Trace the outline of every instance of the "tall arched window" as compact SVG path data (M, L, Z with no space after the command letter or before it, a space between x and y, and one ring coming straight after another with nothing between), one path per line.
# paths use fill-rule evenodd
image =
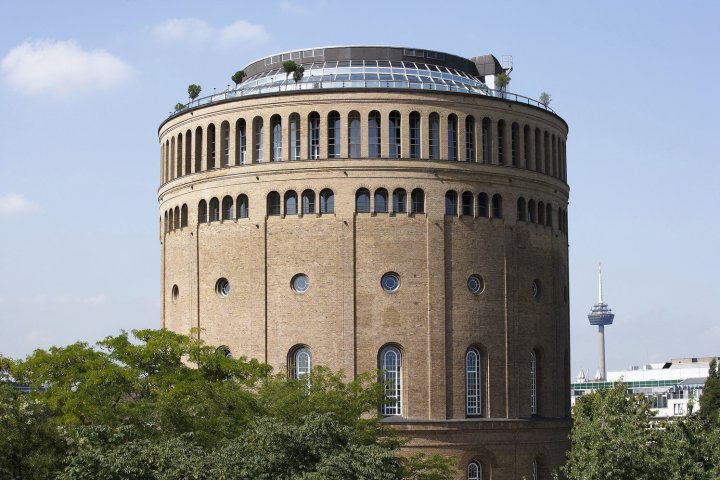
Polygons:
M528 202L528 221L531 223L536 223L537 219L537 215L536 217L537 211L535 202L532 198Z
M280 197L278 192L273 191L268 194L267 199L267 216L273 216L280 215L281 210Z
M549 202L546 206L546 215L545 222L548 226L552 227L553 225L552 213L553 213L551 204Z
M457 193L453 189L445 193L445 215L457 215Z
M530 158L531 138L530 136L531 130L529 126L525 125L523 129L524 143L523 141L524 146L523 151L523 166L528 169L531 167L530 162Z
M320 193L320 214L329 213L334 213L334 194L332 190L328 189L323 189Z
M218 198L211 198L209 205L209 216L210 222L216 221L220 221L220 204Z
M254 141L254 153L253 162L260 162L264 161L264 130L263 119L260 117L256 117L253 121Z
M195 172L200 172L202 169L202 155L203 135L203 131L201 127L197 127L195 133Z
M185 136L185 147L184 174L186 175L191 173L191 163L192 141L192 134L191 130L187 130Z
M504 120L499 120L497 124L497 158L498 164L505 165L505 147L504 143L505 137L505 124Z
M183 204L181 210L181 221L180 225L182 229L182 227L187 227L188 225L188 209L187 204Z
M473 195L471 192L467 191L463 193L461 199L461 214L464 216L473 216Z
M170 142L170 159L169 176L170 180L174 179L176 175L175 170L175 154L176 156L175 149L175 138L173 137Z
M502 197L498 194L494 194L492 198L492 214L493 218L501 219L503 217L502 210Z
M385 188L380 188L375 190L374 195L374 211L378 213L388 213L388 192Z
M311 190L305 190L302 194L302 214L313 214L316 212L315 201L315 192Z
M246 162L246 123L244 119L238 119L236 123L236 129L235 136L236 134L235 145L235 165L244 165Z
M536 415L538 410L537 407L537 356L535 351L533 350L530 355L530 411L531 415Z
M511 162L512 166L518 166L519 162L518 161L518 147L519 127L517 123L513 122L511 126Z
M222 201L222 220L231 220L234 218L233 198L230 196L225 196Z
M341 127L340 116L337 111L331 111L328 116L327 146L328 158L340 158Z
M487 164L491 163L491 122L489 118L483 118L482 123L482 161Z
M292 375L294 379L300 379L310 373L312 368L312 356L310 350L306 347L301 347L294 351L292 358L293 363L292 366Z
M272 147L271 154L271 161L281 161L282 157L282 121L280 115L276 115L271 116L271 143Z
M421 123L420 114L414 111L409 114L409 138L410 158L421 158Z
M542 153L541 142L542 144L541 132L539 128L535 128L535 170L538 172L543 172L544 168L542 165Z
M299 160L301 153L301 136L300 116L296 113L292 113L289 118L289 144L290 160Z
M397 111L391 111L389 117L389 136L388 141L389 151L388 149L389 158L401 158L401 114Z
M228 167L230 164L230 152L229 148L230 132L230 126L229 122L225 121L221 125L221 159L220 163L221 167Z
M308 159L320 159L320 115L316 112L311 112L308 117Z
M465 156L465 160L469 162L476 162L475 153L475 130L474 132L475 124L473 116L467 116L465 122L465 148L466 152Z
M172 231L174 228L174 213L172 208L170 208L168 212L168 222L167 227L168 231Z
M489 212L488 209L488 197L486 193L483 192L478 195L477 202L478 202L477 211L477 217L488 217Z
M407 197L405 189L396 189L393 193L393 213L407 213Z
M402 359L400 350L393 346L387 346L380 351L380 359L381 381L384 385L384 401L381 407L381 415L402 415L402 385L401 381L402 375Z
M526 221L526 203L524 198L520 197L517 201L517 220L520 221Z
M540 201L538 203L538 212L537 219L538 217L538 222L541 226L545 224L545 207L544 202Z
M440 126L439 115L433 112L429 116L429 127L428 131L429 139L429 159L440 159Z
M467 473L467 480L482 480L482 469L481 465L477 460L473 460L468 464Z
M356 212L362 213L363 212L370 212L370 194L368 189L362 188L356 192Z
M199 224L206 223L207 221L207 203L205 200L201 200L198 205L198 222Z
M285 215L297 215L298 212L297 207L297 195L295 191L290 190L285 193L284 202L285 200Z
M356 111L351 111L348 117L348 152L349 158L360 158L361 154L361 150L360 131L361 133L360 114Z
M183 136L181 132L178 136L177 147L177 177L181 177L183 174L182 170L183 162Z
M216 152L216 130L214 124L209 124L207 128L207 138L206 153L207 169L209 170L215 168Z
M531 471L530 480L538 480L538 465L537 460L533 460L532 464L531 465Z
M244 218L248 218L249 212L249 204L248 197L244 194L242 194L237 197L237 210L236 214L238 219Z
M423 189L416 188L411 193L411 213L425 213L424 206L425 198Z
M180 211L179 207L176 206L174 210L174 221L173 226L174 224L174 229L179 229L180 227Z
M458 120L456 114L450 114L448 117L448 128L447 132L448 136L447 138L448 144L448 160L458 160Z
M369 158L381 158L381 117L379 111L370 111L368 118L368 154Z
M473 347L466 352L466 415L473 416L481 415L481 358L479 350Z
M164 222L163 222L161 230L164 232L162 233L168 233L170 227L169 224L169 215L167 209L164 213Z

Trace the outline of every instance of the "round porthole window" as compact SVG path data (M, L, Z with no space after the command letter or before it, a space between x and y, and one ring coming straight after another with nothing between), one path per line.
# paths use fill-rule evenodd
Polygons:
M296 275L292 278L291 285L292 288L296 293L301 294L305 293L309 287L309 277L306 275L301 273Z
M217 294L222 297L228 296L230 292L230 284L228 280L224 278L220 278L216 283L215 289Z
M474 274L469 277L467 283L468 290L475 295L479 295L484 289L484 282L481 276Z
M537 298L539 297L541 292L539 280L534 280L531 285L531 293L532 297Z
M381 281L381 286L386 292L393 293L397 291L400 285L400 279L398 274L393 272L388 272L382 276Z
M173 285L171 292L171 296L173 303L176 303L179 297L179 288L177 285Z

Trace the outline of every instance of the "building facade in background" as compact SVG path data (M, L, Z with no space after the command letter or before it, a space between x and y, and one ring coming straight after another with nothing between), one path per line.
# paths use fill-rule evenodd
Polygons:
M163 121L160 127L161 326L183 334L200 327L203 339L235 356L256 358L299 378L318 365L344 371L349 378L366 371L381 369L388 403L380 407L386 421L411 438L406 450L455 455L459 460L458 479L546 478L563 460L570 426L567 204L569 192L565 153L568 125L548 107L532 99L490 88L503 68L492 55L467 59L431 50L355 46L292 51L264 58L245 67L246 77L239 87L195 101ZM292 60L304 67L303 75L284 72L282 62Z

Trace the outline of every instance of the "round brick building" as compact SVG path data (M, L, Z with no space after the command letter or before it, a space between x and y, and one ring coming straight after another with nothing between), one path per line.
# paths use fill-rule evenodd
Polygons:
M357 46L294 51L263 58L245 67L247 76L237 88L193 101L160 125L161 326L184 334L198 327L204 340L238 356L256 358L298 377L317 365L344 371L349 377L373 369L382 369L389 402L380 408L385 420L411 438L405 450L456 455L459 460L457 479L493 479L546 478L562 463L569 433L569 342L566 141L568 125L548 107L531 99L491 88L503 68L491 54L468 59L430 50ZM292 59L304 72L286 73L281 63Z

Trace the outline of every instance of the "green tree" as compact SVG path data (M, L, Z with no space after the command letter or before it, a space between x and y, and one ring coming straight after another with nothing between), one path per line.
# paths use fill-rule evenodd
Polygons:
M201 86L196 84L190 84L187 89L188 95L191 101L196 99L198 97L202 90Z
M296 62L292 60L287 60L282 63L282 67L286 74L286 78L292 73L296 71L298 67L298 66Z
M546 107L549 106L550 103L552 99L550 94L544 91L540 94L539 98L539 102Z
M717 480L720 476L720 430L717 426L708 424L698 417L689 415L683 418L667 422L657 431L656 440L658 445L660 468L664 473L663 477L672 480Z
M239 70L233 74L231 78L235 84L237 90L238 85L243 81L246 76L246 74L244 70Z
M718 371L717 360L713 359L710 364L708 375L704 386L702 395L700 397L700 408L698 415L706 421L716 425L720 425L720 374Z
M184 109L185 107L185 105L179 102L177 102L174 108L175 112L178 112Z
M495 84L500 90L504 91L507 86L510 82L511 78L508 73L502 72L495 76Z

